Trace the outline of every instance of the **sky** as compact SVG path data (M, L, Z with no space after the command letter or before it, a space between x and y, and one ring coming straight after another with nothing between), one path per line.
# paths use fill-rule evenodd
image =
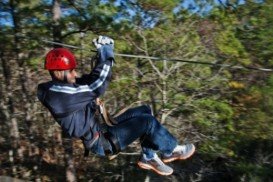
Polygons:
M203 4L206 4L206 0L186 0L178 6L178 7L174 9L174 12L176 12L180 10L181 9L188 9L193 13L207 14L212 8L211 4L210 6L209 4L202 9L199 8L201 7L197 5L196 2ZM10 13L8 12L3 11L3 8L0 7L0 26L12 26L12 21ZM239 0L239 4L241 4L245 3L245 0ZM215 0L213 1L217 4L219 4L219 0ZM227 0L220 0L224 3L226 3ZM7 3L7 1L5 0L3 0L2 3ZM119 0L115 2L118 6L119 3ZM264 1L262 0L257 0L257 2ZM106 1L108 0L104 0L102 1Z
M178 8L189 9L192 13L207 14L213 7L211 5L206 2L206 0L186 0L181 3L181 5L177 8L180 9ZM229 0L213 0L216 5L220 5L220 1L224 4ZM245 3L245 0L239 0L238 4L240 5ZM199 3L206 6L203 7L203 9L201 9L199 8L201 7L196 4ZM207 7L206 5L207 3Z

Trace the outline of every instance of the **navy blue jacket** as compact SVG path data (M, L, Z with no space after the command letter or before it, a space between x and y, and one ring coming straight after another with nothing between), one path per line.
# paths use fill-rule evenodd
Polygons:
M98 51L98 60L96 65L90 74L84 75L80 78L77 78L75 84L71 84L55 81L50 81L46 83L42 83L38 85L38 91L37 95L39 99L45 107L47 107L55 119L59 124L63 130L67 132L71 137L81 137L85 134L91 129L91 135L85 140L89 140L93 138L93 134L97 131L99 131L99 127L98 123L94 119L94 113L96 108L95 99L104 93L109 83L111 76L111 70L114 60L114 56L113 49L111 45L103 45Z

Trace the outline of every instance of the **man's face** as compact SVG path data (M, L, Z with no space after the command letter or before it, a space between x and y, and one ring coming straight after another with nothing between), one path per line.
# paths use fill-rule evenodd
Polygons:
M75 69L71 69L73 70L69 70L65 71L68 72L66 74L67 78L67 82L70 83L75 83L76 81L77 73Z
M76 81L77 73L75 69L70 69L72 70L57 70L53 71L53 74L56 79L62 81L67 81L69 83L75 83ZM66 76L66 80L65 78Z

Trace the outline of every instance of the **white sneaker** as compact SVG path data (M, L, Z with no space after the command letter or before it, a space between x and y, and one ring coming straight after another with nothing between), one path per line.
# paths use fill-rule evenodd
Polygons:
M151 160L146 160L142 155L141 159L137 163L140 168L145 169L152 170L161 175L171 175L173 173L173 169L167 165L162 162L160 158L159 158L157 154L155 154L154 158L150 159Z
M166 163L171 162L177 160L184 160L192 156L195 151L195 146L192 144L188 144L184 145L179 145L174 149L173 153L169 156L163 155L162 160L162 161Z

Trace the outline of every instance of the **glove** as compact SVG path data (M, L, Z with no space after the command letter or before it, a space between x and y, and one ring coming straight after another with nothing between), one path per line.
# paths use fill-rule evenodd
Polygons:
M97 49L101 48L101 46L106 45L112 45L110 46L114 47L114 40L106 36L100 36L96 39L93 39L93 43Z

